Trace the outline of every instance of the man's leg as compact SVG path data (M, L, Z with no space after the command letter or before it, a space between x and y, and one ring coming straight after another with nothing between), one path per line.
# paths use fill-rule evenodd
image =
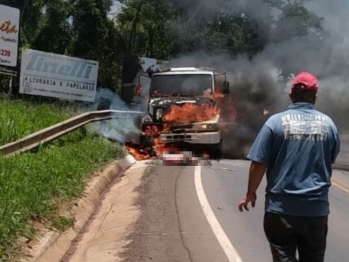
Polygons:
M292 218L285 216L266 212L264 216L264 228L265 234L269 242L273 259L273 262L297 262L296 256L297 240L296 233L293 227L289 222Z
M326 247L326 243L328 228L328 216L324 217L310 217L302 218L302 224L299 229L298 238L298 244L299 262L324 262L325 253Z

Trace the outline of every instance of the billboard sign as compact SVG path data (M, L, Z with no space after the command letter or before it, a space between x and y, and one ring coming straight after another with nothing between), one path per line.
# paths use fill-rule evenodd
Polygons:
M28 49L27 49L22 52L22 57L20 79L20 93L25 94L52 97L69 100L77 100L91 102L95 101L98 73L98 69L99 63L96 61L88 60L72 57Z
M18 51L19 44L20 10L16 8L0 4L0 66L13 67L17 67Z

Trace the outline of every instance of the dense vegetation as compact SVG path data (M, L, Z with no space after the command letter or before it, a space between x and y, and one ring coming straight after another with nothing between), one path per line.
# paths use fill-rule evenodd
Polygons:
M1 0L2 3L17 6L22 9L22 15L21 48L29 47L33 49L97 60L100 62L99 78L99 86L113 89L120 84L124 54L131 54L167 60L180 55L199 50L214 53L225 52L233 56L245 54L251 57L264 49L266 45L275 44L297 36L309 34L317 35L321 30L321 19L306 9L301 1L269 0L260 0L250 1L244 6L239 5L239 1L217 0L219 1L199 0L186 1L182 0L119 0L124 7L115 17L109 15L114 0L53 0L49 1L41 0Z

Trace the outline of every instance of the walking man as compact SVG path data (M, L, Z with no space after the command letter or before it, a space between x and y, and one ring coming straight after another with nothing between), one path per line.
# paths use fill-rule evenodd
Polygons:
M330 117L318 111L314 107L317 98L318 82L315 76L307 72L302 72L294 78L289 96L292 102L286 111L271 116L266 122L260 131L247 157L252 161L250 168L247 194L238 206L241 213L244 209L248 211L249 203L254 207L257 199L256 192L266 171L267 183L265 201L264 230L266 237L269 242L274 262L324 262L328 227L329 201L328 193L331 182L332 166L340 150L340 142L337 129ZM298 250L298 261L296 256Z

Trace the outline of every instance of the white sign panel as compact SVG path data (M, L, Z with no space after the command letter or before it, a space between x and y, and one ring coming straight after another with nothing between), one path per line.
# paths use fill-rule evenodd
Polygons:
M19 37L20 13L19 9L3 5L0 5L0 66L15 67L17 66L18 53Z
M20 93L24 94L45 96L71 100L77 100L91 102L95 101L98 74L98 62L89 60L43 52L29 49L27 49L22 52L22 56L20 80Z

